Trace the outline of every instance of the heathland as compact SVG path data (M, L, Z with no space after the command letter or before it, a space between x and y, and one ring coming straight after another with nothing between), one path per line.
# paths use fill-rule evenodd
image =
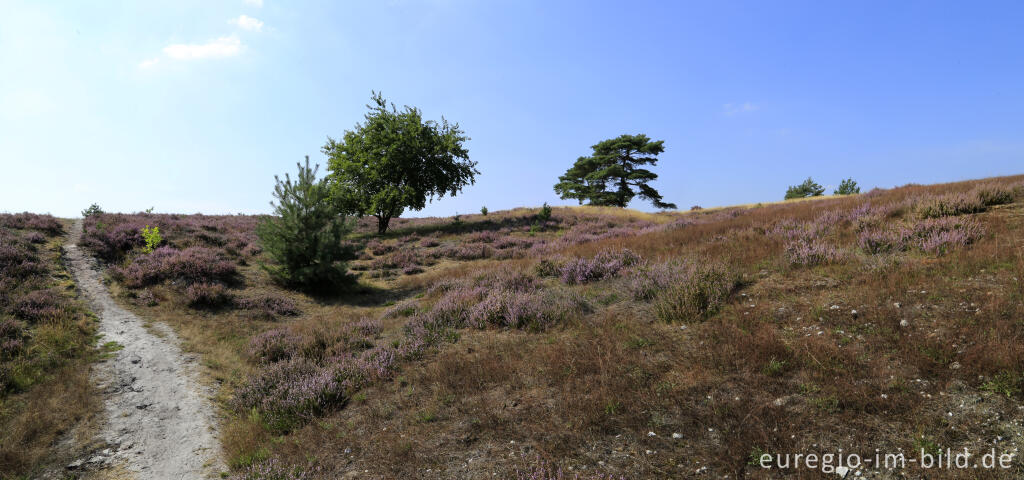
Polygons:
M365 217L344 241L358 257L347 265L354 282L336 292L306 293L277 284L261 265L271 263L257 235L258 216L228 216L98 213L86 216L81 244L104 263L114 298L141 318L170 325L200 361L206 382L215 390L224 462L235 478L725 478L820 477L821 472L765 470L756 463L765 453L943 451L947 448L1016 452L1022 440L1024 369L1024 176L925 186L913 185L852 195L815 197L785 202L656 214L611 207L526 208L447 218L393 219L386 234ZM45 216L0 216L5 289L2 303L4 422L25 422L24 406L69 389L88 399L88 389L65 386L83 366L78 342L91 328L58 261L62 224ZM861 477L880 478L927 474L929 478L959 478L962 471L928 471L910 465L901 471L861 467ZM3 438L3 470L20 472L37 461L35 449L11 454L8 437ZM45 427L24 441L43 448L56 438ZM983 472L994 478L1018 478L1023 472L1016 467ZM81 414L53 408L57 423ZM55 334L73 348L51 347ZM69 373L33 376L40 368ZM159 226L158 242L142 234Z

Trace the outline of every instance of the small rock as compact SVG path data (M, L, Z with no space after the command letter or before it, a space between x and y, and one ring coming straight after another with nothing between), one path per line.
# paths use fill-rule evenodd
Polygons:
M673 433L672 436L673 439L679 439L683 438L683 435L679 433Z
M83 462L83 460L79 459L67 465L67 469L72 470L76 469L82 466Z
M647 436L652 437L657 436L655 432L651 431L649 431L647 435Z
M910 324L906 319L902 319L900 322L900 326L904 328L909 327L910 325Z
M844 478L848 475L849 471L849 468L844 466L839 466L835 468L835 472L840 478Z
M98 455L96 455L89 459L87 463L93 464L98 463L102 463L105 458L105 457Z
M901 303L899 302L895 302L894 301L893 306L898 309L901 308Z

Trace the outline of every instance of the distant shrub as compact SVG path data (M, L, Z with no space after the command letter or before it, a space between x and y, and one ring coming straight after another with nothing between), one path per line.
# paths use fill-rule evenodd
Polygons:
M919 217L924 219L978 213L986 211L986 206L978 195L973 195L969 193L952 193L943 195L929 195L918 199L914 207L915 211Z
M241 309L260 312L269 317L276 316L293 316L298 315L300 311L296 304L291 300L287 298L273 295L259 295L261 296L247 297L236 299L235 305Z
M542 206L540 210L537 215L537 219L541 222L545 222L550 220L552 214L552 210L550 206L545 202Z
M704 210L702 209L704 208L699 205L693 205L692 207L691 205L690 211L697 211Z
M81 212L83 217L83 218L101 214L105 213L98 204L94 203L87 208Z
M835 195L847 195L858 194L860 193L860 189L856 182L852 178L848 178L841 181L839 186L834 192Z
M616 275L622 269L639 263L641 259L639 255L627 249L616 252L604 251L589 259L579 258L571 260L562 265L559 271L559 276L562 282L569 284L581 284Z
M813 181L812 177L808 177L803 183L794 186L790 186L787 190L784 198L787 200L791 199L818 196L823 195L825 188Z
M149 253L156 249L163 241L163 237L162 237L158 226L151 227L147 224L140 232L145 243L142 249L143 253Z
M665 322L682 321L691 321L705 318L718 310L725 302L739 284L737 275L723 264L713 262L692 264L686 277L679 282L671 285L655 297L653 307L657 317Z
M185 297L190 307L195 308L210 308L221 307L232 303L233 298L224 285L213 283L194 283L185 288Z
M278 177L274 193L278 203L273 204L276 216L266 218L256 230L265 250L276 263L262 266L275 281L284 285L307 289L328 289L348 282L346 261L354 258L354 250L342 240L351 230L349 223L340 215L330 195L330 188L325 180L316 180L316 168L310 168L308 156L305 166L298 164L299 172L294 182L287 174L283 182Z
M487 216L488 214L488 210L486 206L482 206L480 210L480 212L483 216Z

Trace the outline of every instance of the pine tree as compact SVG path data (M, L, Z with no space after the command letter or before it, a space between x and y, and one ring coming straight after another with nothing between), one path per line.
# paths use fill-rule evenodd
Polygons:
M657 178L656 174L640 166L657 164L657 155L664 152L663 141L653 141L643 133L636 135L625 135L604 141L592 146L593 155L588 157L580 157L576 162L563 176L559 177L559 183L553 187L562 199L574 198L581 204L586 200L590 205L626 207L634 197L650 200L656 207L666 209L676 209L675 204L663 202L662 195L648 184Z
M847 178L849 179L842 180L838 188L834 192L835 195L845 195L858 194L860 193L860 189L856 182L851 178Z
M788 187L784 198L787 200L792 199L824 195L825 188L813 181L812 177L808 177L804 182L798 185Z
M325 180L316 181L316 174L319 167L310 168L308 155L304 165L298 164L298 174L294 180L286 174L284 181L275 175L276 184L274 193L277 203L271 202L275 215L267 218L258 226L257 233L265 250L276 263L262 266L274 280L286 286L315 290L327 290L349 281L346 261L354 258L353 248L343 243L344 237L351 232L351 225L338 212L332 199L330 189Z

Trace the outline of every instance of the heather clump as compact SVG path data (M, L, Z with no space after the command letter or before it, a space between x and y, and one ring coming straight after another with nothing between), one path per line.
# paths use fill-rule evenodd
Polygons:
M970 193L952 193L941 195L927 195L917 199L913 209L919 218L926 219L977 213L985 211L986 206L978 195Z
M185 288L185 298L189 306L193 308L213 308L226 306L233 302L233 297L224 285L213 283L192 283Z
M288 359L297 353L305 342L305 339L300 335L294 334L283 328L279 328L263 332L253 337L249 344L248 353L252 358L261 363L272 363Z
M182 281L188 283L227 283L233 281L237 273L235 265L219 256L216 251L205 247L190 247L180 251L169 246L159 248L148 254L139 256L126 266L111 269L112 274L120 281L130 288L139 288L159 283L163 281Z
M914 226L914 235L917 240L919 248L930 253L941 254L951 249L967 246L979 238L984 234L984 229L976 220L964 218L941 218L937 219L931 219L919 222Z
M0 214L0 227L13 229L26 230L34 230L45 234L49 236L54 236L63 233L63 226L60 221L50 215L43 215L24 212L26 213L8 214Z
M605 251L600 253L589 259L577 258L568 261L559 268L559 277L563 283L571 284L582 284L608 277L615 276L622 269L635 265L641 261L641 257L627 248L617 252Z
M270 458L270 459L251 465L234 474L229 477L230 480L309 480L317 477L305 469L298 466L293 466L287 465L281 462L276 458Z
M27 334L24 324L13 319L7 318L0 318L0 360L10 360L20 353L25 345ZM0 390L3 390L4 384L0 379Z
M235 301L235 305L241 309L260 313L267 317L284 316L294 316L300 313L298 306L291 300L285 297L267 294L240 298Z
M654 312L659 319L667 322L682 321L686 322L702 319L715 312L722 306L739 284L739 278L729 267L717 262L692 263L676 283L670 283L667 288L656 295L653 302Z
M942 254L954 248L963 247L972 243L984 234L984 229L976 220L962 217L942 217L919 220L911 224L901 224L862 231L858 236L858 244L865 253L877 254L901 252L916 248L929 253Z
M337 368L320 366L313 362L303 358L294 358L273 363L261 369L242 387L237 390L234 401L237 407L243 410L255 410L261 413L261 419L270 430L278 432L285 432L324 412L328 407L341 403L344 399L345 387L338 379Z
M984 206L992 206L1012 203L1015 197L1015 193L1013 187L1006 187L996 184L983 184L973 189L972 192Z
M792 264L810 266L840 262L844 257L843 252L835 246L827 243L819 238L808 238L804 237L787 243L784 248L784 254L787 261Z
M45 268L41 263L34 246L16 235L0 230L0 278L7 279L23 279L44 272Z
M36 323L57 320L66 316L70 307L65 297L54 289L44 289L29 292L19 298L10 311L14 316L32 323Z

